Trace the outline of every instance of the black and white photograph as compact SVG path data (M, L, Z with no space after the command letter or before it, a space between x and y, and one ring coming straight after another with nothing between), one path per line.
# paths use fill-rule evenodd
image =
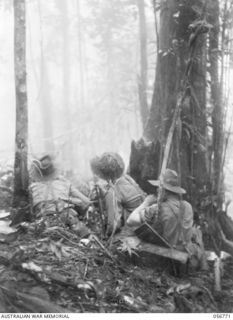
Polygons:
M0 318L11 319L33 318L74 319L84 316L96 317L105 315L135 318L139 314L147 319L172 317L203 316L207 319L230 319L233 312L233 0L0 0L0 264Z

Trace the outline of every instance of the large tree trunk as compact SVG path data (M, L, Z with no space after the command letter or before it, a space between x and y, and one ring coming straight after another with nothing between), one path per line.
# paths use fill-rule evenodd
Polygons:
M162 158L167 135L171 121L172 110L174 109L176 103L177 91L177 69L178 57L176 52L173 52L173 39L176 39L176 34L177 24L173 16L178 10L178 5L175 0L170 1L162 0L161 3L159 36L157 40L158 46L156 69L155 76L154 89L149 116L146 127L144 129L143 138L138 142L134 143L134 148L131 148L130 165L130 173L136 180L139 184L145 180L158 177L161 166ZM157 152L152 154L149 149L150 149L152 144ZM138 169L139 166L143 166L143 170ZM147 183L145 191L149 190ZM133 173L138 172L138 177ZM140 161L135 161L135 159L140 159ZM143 139L146 140L142 143ZM149 143L145 141L151 141Z
M14 54L15 60L14 59L15 69L15 79L16 101L16 124L15 147L14 181L14 189L13 206L15 207L22 204L22 202L28 202L28 170L27 166L28 146L28 121L27 98L26 64L26 37L25 14L25 0L14 0L14 18L15 22L14 31L14 46L15 50Z
M179 92L182 91L183 84L187 70L187 60L192 67L189 72L189 88L186 92L186 96L181 107L180 116L180 120L174 132L168 167L176 170L180 173L183 186L187 189L188 193L190 194L207 183L208 179L207 161L206 154L206 125L205 106L206 70L206 37L203 33L195 40L195 44L189 41L191 32L189 25L195 21L198 17L196 13L193 9L194 4L200 8L200 4L198 0L193 0L192 3L184 1L179 2L175 0L162 0L161 5L159 39L159 51L157 54L157 63L153 96L152 101L149 118L147 125L144 131L144 137L155 145L160 146L160 152L154 158L154 170L153 175L159 174L162 162L164 148L166 143L167 136L170 128ZM148 167L148 174L144 172L144 176L148 177L151 170L148 165L144 163L144 168ZM195 52L194 58L190 59L190 52ZM135 158L135 153L131 152L131 159ZM136 169L130 168L130 173ZM139 147L136 154L140 154ZM141 176L136 179L139 182ZM144 155L145 150L141 150ZM150 163L153 159L149 159Z
M145 128L149 112L148 108L147 97L147 70L148 66L147 59L147 33L146 24L145 9L145 5L144 0L137 0L138 11L139 15L139 23L140 45L140 73L138 86L139 94L139 99L140 111L143 128Z
M194 203L202 192L209 186L207 131L206 98L206 74L207 56L206 33L201 33L197 36L192 46L191 36L197 31L197 28L190 30L189 26L196 21L204 19L204 8L200 1L194 0L193 3L202 13L200 17L189 3L183 1L183 6L180 12L179 21L179 26L177 32L177 38L181 40L181 46L179 47L180 67L181 76L179 81L182 81L187 67L187 61L189 58L190 50L194 50L194 54L191 58L192 66L189 78L189 87L185 101L182 107L181 114L182 127L180 145L180 164L181 182L186 189L191 201Z
M129 172L147 193L150 189L145 180L158 177L162 155L162 147L165 143L165 126L168 131L169 127L167 113L167 106L172 109L175 104L175 100L176 96L175 92L176 88L176 56L172 54L169 50L171 46L171 41L174 37L174 32L176 29L176 25L172 15L178 10L174 0L170 1L162 1L161 2L160 24L159 37L157 40L159 44L159 52L157 52L157 60L155 78L154 89L149 116L146 127L144 129L143 138L139 141L132 144L130 160L130 165ZM151 148L157 151L156 153L150 151Z
M176 96L177 56L171 51L173 47L172 40L176 38L176 33L177 25L172 15L178 10L178 6L175 0L168 1L162 0L161 3L160 24L159 37L159 52L157 52L157 59L154 89L148 124L144 131L144 136L151 141L159 140L161 143L164 139L164 131L168 132L171 117L167 118L167 107L172 110L175 104Z
M131 150L128 173L132 176L146 193L154 193L154 187L150 184L149 184L148 180L153 179L157 179L159 170L159 157L161 149L159 142L155 143L145 141L143 138L138 141L133 141L131 144Z

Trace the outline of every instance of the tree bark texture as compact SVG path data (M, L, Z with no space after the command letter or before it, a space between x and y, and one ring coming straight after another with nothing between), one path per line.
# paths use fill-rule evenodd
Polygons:
M215 194L218 193L221 183L220 179L222 167L223 145L223 120L222 99L222 95L220 82L219 69L219 30L219 5L218 0L214 0L209 4L210 8L209 22L213 26L209 34L209 56L210 66L209 70L211 79L211 95L213 107L212 119L213 127L213 142L212 140L213 148L213 190Z
M195 201L198 197L206 188L209 184L208 157L207 134L206 96L206 76L207 54L206 33L202 33L197 36L193 44L192 39L197 29L190 29L190 25L203 18L196 12L190 4L184 1L180 11L177 33L177 38L180 39L179 51L180 69L180 83L182 86L183 76L187 67L187 59L192 65L189 77L189 84L185 100L181 109L181 135L179 143L180 147L179 152L181 172L181 181L190 196L191 200ZM196 6L203 14L203 4L198 0L193 0L192 4ZM193 57L188 57L191 49L195 50Z
M147 30L146 25L145 8L145 4L144 0L137 0L138 11L139 15L139 24L140 46L140 73L138 85L139 97L139 101L140 111L142 123L143 128L145 128L149 112L148 108L147 97L147 70L148 66L147 59Z
M26 62L26 43L25 0L14 0L14 19L15 23L14 28L14 57L15 79L16 105L16 124L15 147L14 181L14 189L13 206L17 206L22 202L28 201L28 170L27 165L28 143L28 121L27 98Z
M206 123L207 123L205 110L206 106L206 35L201 33L193 44L190 37L194 32L189 26L200 18L192 6L196 6L202 10L202 6L201 1L193 0L191 2L174 0L164 0L161 2L159 38L159 51L157 54L157 63L155 77L154 90L149 118L144 131L144 139L151 141L156 145L160 145L160 152L154 158L154 167L158 168L157 177L158 177L161 167L164 149L179 93L181 92L184 85L185 74L188 68L187 63L191 66L188 79L189 84L185 93L185 98L181 107L180 114L174 134L168 167L178 171L181 176L181 183L186 188L189 195L194 196L196 191L205 186L208 180L208 176L206 150ZM191 58L190 53L195 44L195 54ZM143 175L148 177L150 170L146 163L142 166L148 167L148 172Z
M144 191L149 194L154 193L155 189L147 180L153 179L157 179L159 170L159 157L161 148L159 142L155 143L156 142L148 142L142 138L138 141L132 141L131 146L131 152L130 156L128 173L133 177Z
M171 51L172 47L172 41L175 37L176 24L174 19L172 16L178 8L175 0L167 1L163 0L161 3L160 24L159 37L159 51L157 54L157 59L154 89L149 119L146 127L144 131L144 136L150 140L154 141L163 139L165 127L169 130L168 116L166 118L167 108L174 106L176 97L175 91L176 87L176 70L177 56ZM174 94L168 94L172 92Z

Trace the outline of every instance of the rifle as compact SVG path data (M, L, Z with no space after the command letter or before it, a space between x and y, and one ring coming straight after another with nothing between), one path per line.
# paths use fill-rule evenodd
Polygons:
M171 126L169 130L165 147L164 151L164 155L162 165L160 174L159 178L160 182L157 201L159 208L161 203L163 191L163 182L162 180L168 163L173 136L177 122L179 114L179 111L181 107L183 100L185 97L186 91L185 93L185 89L178 97L174 113L172 120Z
M102 199L100 186L97 183L96 178L94 178L94 183L95 181L94 188L94 189L96 193L98 205L100 217L102 228L102 232L105 237L106 229L106 218L104 213L104 209Z
M164 150L163 160L159 177L160 183L158 193L157 203L160 211L161 202L163 197L163 176L167 166L170 154L171 146L176 125L179 118L180 110L187 93L187 89L190 85L189 82L189 78L193 65L194 57L197 41L198 36L202 33L206 33L208 30L208 28L202 28L207 26L205 24L203 21L200 25L196 26L195 32L190 35L190 40L192 39L189 44L190 48L189 60L185 69L184 76L181 89L178 95L176 105L175 107L171 125L168 133ZM139 211L140 206L135 210Z
M163 175L166 169L168 163L170 152L172 142L175 129L179 116L180 110L187 93L187 90L190 86L189 78L192 70L195 59L194 60L196 49L198 44L197 40L200 34L207 33L211 26L207 23L206 23L204 15L206 14L206 9L207 3L206 1L204 5L203 3L202 14L203 20L198 23L193 23L193 30L189 38L189 43L190 51L188 61L186 67L184 71L183 80L181 83L181 87L180 92L178 95L176 104L173 116L172 121L168 134L165 147L164 152L163 160L160 175L160 180L161 182L159 187L158 198L158 205L160 204L162 196L161 197L162 191Z

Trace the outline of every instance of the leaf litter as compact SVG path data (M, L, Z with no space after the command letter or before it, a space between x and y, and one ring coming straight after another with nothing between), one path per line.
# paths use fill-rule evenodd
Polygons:
M214 293L213 262L209 261L210 271L191 274L184 274L179 277L175 277L159 266L149 267L142 263L136 263L134 257L140 260L136 247L130 250L126 241L120 245L108 247L108 243L99 239L98 231L87 239L81 239L67 228L59 225L52 226L42 219L32 223L22 223L18 228L17 238L10 241L1 242L0 265L0 312L72 312L76 313L83 312L90 312L94 313L105 312L111 313L144 312L157 313L180 312L232 312L233 288L232 274L233 270L232 256L225 260L222 281L222 293ZM96 224L96 219L94 223L90 222L92 226Z

